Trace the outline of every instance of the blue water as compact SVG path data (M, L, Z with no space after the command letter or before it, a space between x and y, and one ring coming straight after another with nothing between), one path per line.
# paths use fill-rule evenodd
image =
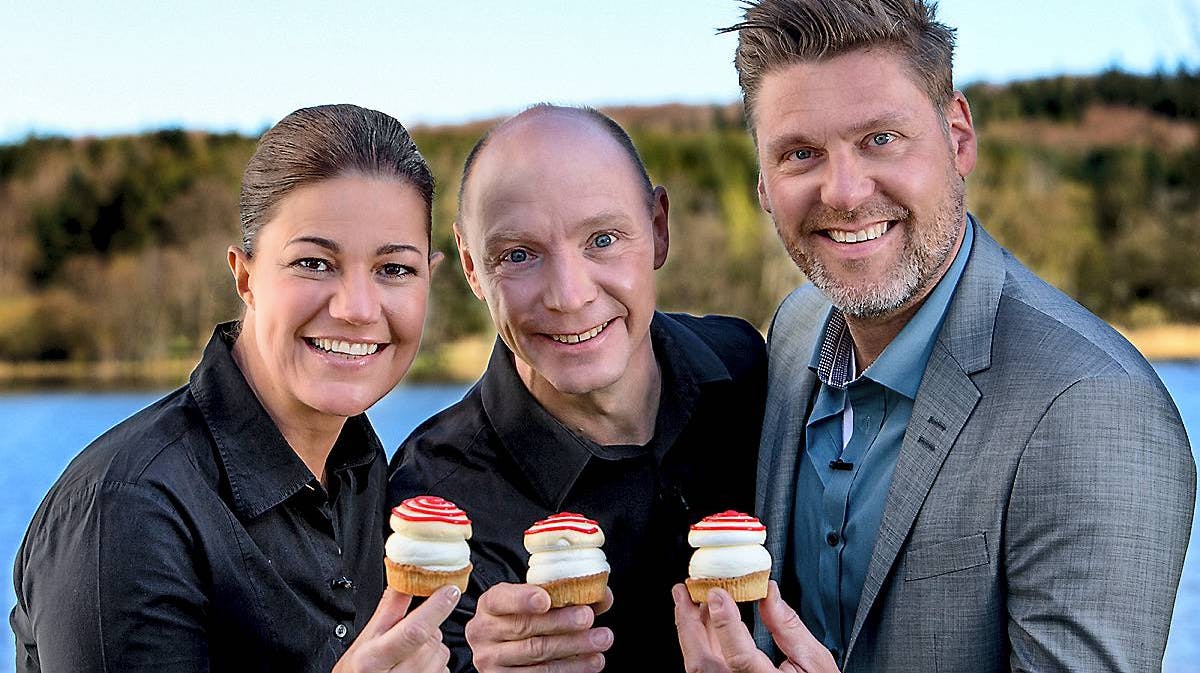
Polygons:
M15 601L10 574L15 554L30 518L47 489L78 450L112 425L161 396L161 391L141 393L40 393L0 395L0 457L6 464L0 475L0 575L4 586L0 591L0 609L3 615L0 639L0 673L12 673L14 664L13 637L7 627L7 615ZM1200 673L1200 512L1193 526L1189 556L1186 560L1163 669L1167 673ZM460 398L466 388L459 386L408 386L395 389L368 413L389 452L421 421ZM1180 409L1195 451L1200 433L1200 362L1157 363L1157 369Z

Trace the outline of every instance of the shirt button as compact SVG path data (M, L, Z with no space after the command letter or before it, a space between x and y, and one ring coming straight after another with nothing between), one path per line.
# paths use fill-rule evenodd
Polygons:
M840 541L840 536L835 532L831 532L826 535L826 540L829 546L833 547L837 546Z
M352 580L347 577L343 576L335 578L330 581L330 585L332 589L342 589L353 590L355 586Z
M348 631L347 627L343 624L338 623L334 631L336 636L340 639L345 637Z

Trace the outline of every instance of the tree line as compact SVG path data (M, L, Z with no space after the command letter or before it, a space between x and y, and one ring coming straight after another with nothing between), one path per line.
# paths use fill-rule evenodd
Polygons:
M133 362L196 357L215 322L236 317L240 309L225 262L225 247L237 241L237 197L241 172L254 147L254 137L165 129L134 136L99 138L33 138L0 147L0 361ZM968 184L969 207L1001 242L1047 279L1111 322L1130 327L1200 321L1200 71L1141 75L1112 71L1089 77L1060 77L966 88L980 133L980 161ZM740 106L669 106L609 109L631 133L655 182L667 185L671 197L672 243L668 262L658 276L660 305L666 309L738 314L765 326L782 295L803 280L778 243L770 221L757 207L755 148L743 129ZM416 129L413 134L439 180L434 209L434 245L452 258L436 273L422 371L435 377L443 369L441 345L490 331L486 310L471 294L456 267L452 230L462 160L487 123Z

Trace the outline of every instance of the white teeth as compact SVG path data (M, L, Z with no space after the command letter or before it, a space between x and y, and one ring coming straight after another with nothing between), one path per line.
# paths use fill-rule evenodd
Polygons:
M577 334L555 334L549 335L552 339L561 343L574 344L590 340L599 334L612 321L607 321L585 332Z
M842 243L855 243L875 239L887 232L891 225L891 221L876 224L861 230L849 232L835 229L827 230L828 235L837 242Z
M376 343L368 343L352 342L322 338L313 338L310 341L319 348L324 351L346 355L359 356L371 355L377 352L380 346Z

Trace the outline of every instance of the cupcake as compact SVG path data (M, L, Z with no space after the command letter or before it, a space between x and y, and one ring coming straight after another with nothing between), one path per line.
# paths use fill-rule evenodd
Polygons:
M463 511L451 502L435 496L424 495L408 499L392 510L390 525L393 532L385 543L385 564L389 588L415 596L428 596L444 585L454 585L465 592L472 567L469 547L466 541L472 534L471 522Z
M563 512L533 524L524 534L524 546L530 554L527 582L543 587L550 595L553 607L596 604L603 600L610 568L600 547L604 542L604 535L596 521L575 513Z
M689 564L689 577L685 582L692 600L697 603L705 602L710 588L725 589L735 601L752 601L766 597L772 559L769 553L762 545L766 538L765 527L756 517L730 510L706 517L691 527L688 537L689 544L696 549Z

